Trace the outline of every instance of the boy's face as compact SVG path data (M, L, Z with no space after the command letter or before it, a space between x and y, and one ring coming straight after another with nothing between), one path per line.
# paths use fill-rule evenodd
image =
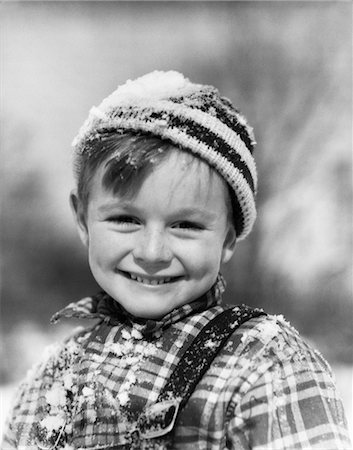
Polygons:
M190 156L173 150L170 155L145 178L139 191L132 197L121 196L105 189L102 185L103 168L98 169L92 181L86 218L74 193L72 199L81 238L88 248L89 262L93 275L100 286L129 312L137 317L150 318L160 318L174 309L196 299L207 291L215 282L221 263L227 262L233 254L235 242L234 228L228 219L229 214L226 200L228 193L224 182L217 173L210 174L209 168L203 162L190 164Z

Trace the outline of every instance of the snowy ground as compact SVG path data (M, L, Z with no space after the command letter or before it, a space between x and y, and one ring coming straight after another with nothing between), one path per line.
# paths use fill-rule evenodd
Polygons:
M338 388L341 394L343 401L352 438L353 438L353 422L352 407L353 399L352 395L353 385L353 367L341 365L339 366L334 366L333 370L336 376ZM4 423L16 385L14 384L0 386L0 397L1 403L0 408L0 437L1 437Z

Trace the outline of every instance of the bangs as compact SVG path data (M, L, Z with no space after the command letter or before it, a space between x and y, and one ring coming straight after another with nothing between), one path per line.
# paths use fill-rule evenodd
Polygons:
M160 163L166 156L169 150L174 147L168 142L156 137L145 135L138 135L127 132L122 134L107 131L98 135L94 140L90 142L90 146L82 157L81 168L79 173L77 186L78 192L78 196L86 213L88 204L90 190L93 178L99 167L103 166L104 172L102 181L104 189L111 190L115 193L126 194L136 192L147 175L153 170L153 166Z
M133 197L139 190L143 182L156 166L160 164L175 147L168 142L155 137L143 136L133 136L128 139L119 140L119 142L112 142L113 148L108 160L104 164L104 174L102 179L102 183L104 188L122 196Z

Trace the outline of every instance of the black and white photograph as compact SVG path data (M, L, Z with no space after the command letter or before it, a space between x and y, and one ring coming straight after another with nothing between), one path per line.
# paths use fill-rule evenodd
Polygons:
M8 450L352 450L353 427L352 150L352 5L351 1L147 1L2 1L0 7L1 194L0 201L0 298L1 302L0 391L0 449Z

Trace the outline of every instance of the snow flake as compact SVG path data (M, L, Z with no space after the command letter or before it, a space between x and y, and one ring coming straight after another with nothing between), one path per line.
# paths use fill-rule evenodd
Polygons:
M140 354L142 354L144 350L144 346L141 344L137 344L135 347L135 353Z
M88 409L86 413L87 414L87 418L90 423L94 423L97 419L97 412L93 409Z
M291 361L301 364L302 364L303 361L305 361L306 357L305 353L300 349L293 353L291 357Z
M66 371L63 376L63 380L64 388L69 391L72 390L74 382L73 377L74 379L73 374L71 371Z
M94 381L97 377L99 375L99 371L96 370L88 373L87 373L86 377L86 381L87 383L94 382Z
M66 392L63 386L59 383L54 383L52 389L48 391L45 395L48 404L54 407L66 406Z
M119 357L123 355L123 349L121 344L119 343L112 343L108 346L107 347L108 351L112 352L113 353L117 356Z
M209 109L208 113L213 116L217 116L217 112L215 108L214 108L212 105Z
M248 125L247 124L247 121L246 121L245 117L240 114L238 114L237 119L238 119L238 123L244 126Z
M162 336L162 331L160 330L158 330L154 332L154 336L157 340L158 339Z
M121 333L122 338L126 340L127 340L131 339L131 335L128 330L124 329L123 329Z
M211 339L208 339L208 340L204 342L204 347L207 348L211 349L216 347L217 345L218 344Z
M73 430L73 426L72 423L67 423L65 427L65 430L66 434L71 434Z
M136 376L134 372L132 371L130 371L127 377L127 380L130 385L136 383Z
M112 394L109 390L104 390L104 393L103 394L105 398L110 405L115 405L115 399Z
M41 420L40 424L50 432L56 431L63 427L65 424L65 420L62 416L58 415L54 416L48 416Z
M183 344L184 343L180 340L176 340L175 343L175 344L178 348L182 348Z
M229 351L233 351L233 342L230 340L229 340L224 347L224 350Z
M127 354L133 351L134 347L134 345L132 341L126 341L123 345L123 346L122 350L124 354Z
M277 325L276 320L271 319L273 320L266 321L262 323L258 326L259 336L259 338L262 342L266 343L272 339L274 337L279 334L281 330L279 326Z
M133 328L131 332L131 336L135 339L140 340L144 337L143 336L141 332L135 328Z
M86 386L82 389L82 395L85 397L93 397L94 395L94 391L93 389Z
M78 354L80 350L80 346L75 342L73 341L69 341L66 345L65 349L68 354L72 355L76 355Z
M92 106L89 112L90 115L98 118L103 120L107 118L105 113L101 110L98 108L94 106Z
M120 362L123 367L130 367L135 365L139 363L141 359L139 356L135 356L131 355L133 356L127 356L123 358L122 358Z
M289 321L286 320L283 315L273 315L272 317L279 323L287 326L291 326Z
M135 156L131 154L129 154L127 159L126 162L129 165L136 169L137 165L137 161ZM127 333L128 333L127 330L122 330L125 331Z
M128 379L125 379L125 380L121 385L119 392L122 391L120 392L127 391L125 392L129 391L130 388L132 383L130 383Z
M245 332L241 337L241 343L244 344L248 339L249 335L250 334Z
M43 362L48 360L58 354L60 350L60 347L58 343L54 343L45 347L43 354Z
M144 353L145 356L150 356L156 353L157 349L156 346L150 343L146 346Z
M128 403L129 399L129 395L127 391L125 390L120 390L117 397L121 406L125 406Z

